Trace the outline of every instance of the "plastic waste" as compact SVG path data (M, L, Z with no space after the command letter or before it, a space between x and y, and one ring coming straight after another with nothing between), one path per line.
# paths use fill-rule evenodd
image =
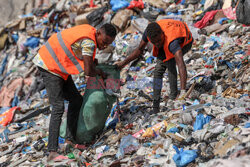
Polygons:
M106 11L107 13L108 8L105 6L106 7L102 7L95 10L89 14L88 14L86 18L87 18L89 24L93 26L97 26L103 19L103 16Z
M147 19L143 18L135 18L137 19L132 19L131 22L131 24L134 28L142 33L144 32L149 22Z
M93 1L94 0L90 0L90 2L89 3L91 8L93 7L97 7L96 6Z
M14 116L16 110L20 110L22 108L18 107L13 107L7 110L1 114L0 115L0 124L4 126L7 126L12 120Z
M69 153L68 155L67 153L67 157L70 159L75 159L75 157L73 153Z
M179 129L176 127L174 127L170 129L166 132L171 133L175 133L179 132Z
M12 101L11 106L13 107L18 106L19 100L18 95L17 97L16 93Z
M29 37L23 45L26 47L29 47L34 49L34 48L38 47L40 42L40 38L34 37L30 37L30 39Z
M163 148L166 150L168 150L172 142L173 141L169 138L168 138L164 140L163 144Z
M249 108L249 55L249 27L241 24L236 20L236 1L227 0L223 1L211 0L214 4L204 11L204 4L210 0L181 0L112 0L116 5L109 5L110 1L105 0L100 2L92 0L86 2L62 0L57 3L45 1L39 1L40 8L32 9L33 4L27 3L22 3L21 12L15 11L9 19L15 17L15 13L24 13L18 18L10 21L7 25L0 28L0 48L1 52L0 61L0 102L8 101L8 105L1 106L21 106L21 111L10 113L10 115L14 114L12 120L3 115L11 108L0 107L0 123L6 122L6 126L0 125L0 166L45 166L48 143L48 132L50 119L47 93L37 70L32 61L39 48L53 33L77 25L89 23L99 29L103 24L108 23L115 25L118 31L114 42L103 51L96 50L99 64L107 61L111 64L125 59L138 47L143 33L149 22L165 19L172 19L186 22L194 39L192 49L183 57L187 68L187 88L194 88L184 102L168 101L170 87L168 73L163 74L163 81L161 95L160 113L151 115L153 90L152 86L157 57L152 56L152 46L149 42L139 59L124 67L121 72L122 83L121 94L112 90L112 82L104 82L104 86L111 88L102 93L102 86L95 82L87 84L83 73L72 77L79 92L88 98L79 119L84 122L79 123L78 129L82 143L71 146L65 143L65 139L58 137L59 153L65 155L55 159L62 162L54 162L47 165L58 166L95 166L99 164L103 166L176 166L173 158L176 153L171 143L178 144L179 153L178 166L215 166L219 163L223 164L236 162L234 166L240 165L247 162L249 141L249 122L246 118L250 115ZM197 158L182 162L180 147L188 152L197 149ZM19 91L10 84L18 77L22 77L33 84L23 84ZM109 105L106 99L106 93L112 97L112 91L114 96L119 95L119 105L115 104ZM29 36L40 38L40 44L33 48L34 41L29 41L31 45L27 45ZM202 30L198 31L193 25L202 18ZM128 8L123 6L112 11L112 7L121 5L121 1L129 4ZM120 143L123 151L120 155L120 159L113 158L119 149ZM214 18L207 16L203 20L204 14L216 11ZM127 134L132 134L134 138L121 142ZM84 120L89 113L94 114L88 122ZM61 129L66 129L65 118L62 122ZM207 123L206 114L214 118ZM221 10L222 3L230 8ZM138 147L130 142L137 139ZM100 106L96 103L96 99L103 102ZM66 136L66 130L62 130L62 136ZM69 105L65 105L65 116ZM250 10L240 10L241 14ZM250 17L244 17L244 21L249 20ZM3 94L5 86L8 93ZM238 142L227 142L233 139ZM107 4L108 9L102 11ZM19 1L11 4L16 6ZM164 119L167 123L160 124ZM86 105L90 106L86 112ZM106 127L102 126L106 120ZM199 113L205 114L202 118ZM96 127L90 126L96 123ZM86 145L86 141L92 143ZM6 5L10 2L4 1ZM198 105L195 100L199 100Z
M213 45L208 49L213 50L214 50L219 47L220 47L219 43L216 41L214 41Z
M202 129L205 124L209 123L212 118L213 117L209 116L204 117L204 115L200 113L200 114L197 115L193 128L194 128L194 131Z
M175 162L177 167L183 167L187 165L191 162L195 160L196 157L197 159L198 154L197 156L196 150L183 150L183 148L182 148L179 150L177 146L173 145L173 147L176 151L176 153L173 158L174 162Z
M144 8L144 4L142 0L133 0L130 2L130 6L129 4L128 9L136 8L143 9Z
M13 34L11 35L13 36L11 36L15 43L17 43L19 37L17 33Z
M130 152L133 151L131 152L138 150L139 148L139 143L136 138L135 138L131 135L127 135L129 136L124 136L121 140L120 146L118 151L116 155L116 157L120 159L121 158L123 158L125 154Z
M245 128L250 128L250 123L246 123L244 127Z
M160 128L164 127L168 127L166 126L168 125L166 121L165 120L151 127L147 128L143 135L141 136L144 137L151 137L158 136Z
M128 1L124 0L111 0L110 3L111 7L112 5L112 10L116 12L117 11L120 9L122 9L128 7L130 5Z
M4 71L8 61L8 56L9 56L7 53L6 55L2 61L1 64L0 71L0 75L2 75Z
M156 58L153 56L151 56L146 59L146 63L150 64L154 62L152 61Z
M41 151L45 146L45 141L42 139L39 140L32 146L36 149L34 150Z
M130 70L133 71L139 71L140 69L140 67L130 67Z

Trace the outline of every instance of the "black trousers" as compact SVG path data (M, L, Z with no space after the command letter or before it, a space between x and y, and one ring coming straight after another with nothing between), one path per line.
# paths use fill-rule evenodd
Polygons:
M174 99L176 98L178 93L177 84L177 76L176 63L174 58L168 61L164 62L162 60L158 59L155 67L153 81L153 107L158 108L160 103L161 97L162 82L163 74L165 73L166 69L168 69L168 73L170 88L170 93L169 97L170 99ZM189 51L190 50L192 46L192 42L183 47L182 50L183 55Z
M83 99L79 92L78 91L73 81L71 76L70 75L66 81L60 77L53 74L39 67L38 68L42 76L48 96L50 104L52 105L52 109L49 127L48 150L51 151L57 151L58 147L58 140L61 121L64 111L64 100L70 101L69 102L69 103L67 115L67 138L71 140L74 139L74 138L76 134L77 124L79 113L82 103Z

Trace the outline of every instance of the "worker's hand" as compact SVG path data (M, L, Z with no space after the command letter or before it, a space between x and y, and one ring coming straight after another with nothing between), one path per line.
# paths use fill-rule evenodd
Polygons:
M116 65L119 70L120 68L120 70L125 67L125 65L123 61L118 61L116 62L112 65Z
M96 69L98 75L101 76L101 77L103 80L107 78L107 74L101 70L100 69Z
M180 92L180 95L178 96L178 100L184 100L186 95L186 90L182 89Z
M94 63L97 67L98 63L98 59L94 59Z

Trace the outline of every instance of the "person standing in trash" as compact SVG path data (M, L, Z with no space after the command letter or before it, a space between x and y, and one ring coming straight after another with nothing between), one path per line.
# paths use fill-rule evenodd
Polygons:
M159 21L150 23L147 27L143 34L142 40L139 45L124 61L114 63L120 68L122 68L130 62L140 57L149 40L153 45L153 56L157 57L157 63L155 67L154 73L153 84L153 113L158 113L159 111L161 96L162 81L163 75L168 68L168 73L170 85L170 92L169 99L174 100L177 96L178 92L177 87L177 77L176 64L177 64L180 77L180 83L181 89L179 98L183 98L186 92L186 87L187 73L185 64L183 59L183 55L191 49L193 41L192 35L186 23L180 21L169 19L164 19Z
M50 153L48 159L50 160L57 156L58 142L59 132L62 116L64 112L64 100L68 100L69 102L67 117L67 141L73 142L76 134L78 117L81 106L83 100L72 79L71 74L78 74L84 71L85 75L93 77L99 74L103 79L107 75L102 71L95 68L95 63L94 63L96 52L96 48L103 50L114 41L116 34L116 30L114 26L110 24L104 24L101 28L97 30L92 26L85 24L66 29L51 36L45 44L39 49L38 54L34 57L33 61L38 68L42 76L47 92L50 103L52 106L52 110L49 127L48 149Z

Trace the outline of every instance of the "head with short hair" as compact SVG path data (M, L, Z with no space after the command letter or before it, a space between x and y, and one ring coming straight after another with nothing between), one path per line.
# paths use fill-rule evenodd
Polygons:
M165 38L164 35L165 37L164 33L161 28L160 25L155 22L151 22L153 23L150 23L147 27L145 31L146 31L147 36L152 44L156 46L158 48L162 47L164 43Z
M116 34L116 30L115 27L111 24L105 23L107 24L104 24L99 30L98 28L96 36L97 44L98 48L101 50L105 49L105 48L113 42L115 38L117 33Z

